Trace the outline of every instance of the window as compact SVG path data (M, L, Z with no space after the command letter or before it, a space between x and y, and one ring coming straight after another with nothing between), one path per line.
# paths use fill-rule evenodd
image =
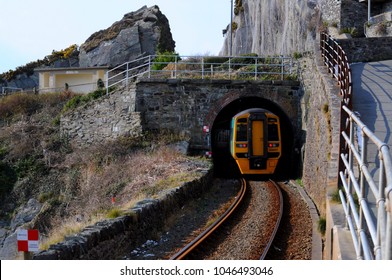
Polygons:
M237 123L236 134L236 141L247 141L247 124L241 123Z
M271 141L279 141L278 127L277 124L268 124L268 140Z

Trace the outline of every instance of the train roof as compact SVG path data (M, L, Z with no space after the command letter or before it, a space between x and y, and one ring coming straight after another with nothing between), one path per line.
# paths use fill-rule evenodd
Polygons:
M249 113L257 113L255 112L264 113L269 113L275 115L275 114L265 109L261 108L251 108L240 112L233 116L233 118L234 118L241 115Z

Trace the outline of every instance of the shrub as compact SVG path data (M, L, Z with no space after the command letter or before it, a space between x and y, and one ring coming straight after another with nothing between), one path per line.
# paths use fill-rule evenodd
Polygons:
M166 51L164 52L158 52L158 54L154 60L153 62L152 69L152 70L157 71L164 69L170 62L180 61L181 59L178 53Z
M114 208L110 210L109 211L106 216L107 216L107 218L113 219L119 217L123 215L123 211L121 209L117 208Z
M101 88L89 93L86 95L76 95L65 104L62 111L63 113L69 110L72 110L77 108L78 107L88 103L93 100L94 100L98 99L106 94L106 90L103 88Z
M319 221L318 222L318 228L319 232L323 235L325 235L326 229L326 219L324 217L320 217Z

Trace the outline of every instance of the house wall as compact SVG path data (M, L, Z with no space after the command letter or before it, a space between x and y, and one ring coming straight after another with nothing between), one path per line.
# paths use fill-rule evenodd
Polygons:
M106 70L102 69L95 69L91 70L65 70L61 71L55 70L56 71L39 72L39 88L40 92L52 92L61 91L65 89L65 84L67 83L70 91L77 93L88 93L97 89L97 82L99 79L106 80Z

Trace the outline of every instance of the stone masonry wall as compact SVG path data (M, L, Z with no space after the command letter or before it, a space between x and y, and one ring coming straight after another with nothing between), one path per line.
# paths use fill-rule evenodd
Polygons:
M336 24L339 29L350 28L356 28L358 34L363 34L364 24L367 19L367 6L360 3L356 0L321 0L320 4L322 12L322 20L330 25L334 25Z
M339 89L336 83L328 72L322 61L317 47L315 47L315 52L302 58L301 63L301 77L303 84L304 92L304 96L301 101L301 105L303 120L303 128L306 132L306 141L304 149L304 164L302 180L306 190L316 204L321 216L326 216L326 207L325 202L329 187L336 190L338 179L339 146L340 116L340 104Z
M298 81L247 81L215 80L211 81L207 80L143 80L137 83L136 98L136 111L141 112L143 129L155 130L164 129L184 134L186 136L191 137L190 145L194 147L201 146L207 146L208 142L203 131L203 126L207 125L211 128L216 117L223 108L232 102L239 99L249 97L258 97L271 101L280 106L290 120L296 132L298 129L298 100L300 92Z
M135 111L135 98L133 84L129 90L125 90L116 92L65 114L61 118L60 125L62 134L65 135L76 144L82 146L114 139L122 135L129 135L136 136L141 133L141 127L140 114Z
M345 39L337 40L338 42L346 52L348 59L350 63L357 62L366 62L386 60L392 59L392 37L380 37L378 38L359 38Z

